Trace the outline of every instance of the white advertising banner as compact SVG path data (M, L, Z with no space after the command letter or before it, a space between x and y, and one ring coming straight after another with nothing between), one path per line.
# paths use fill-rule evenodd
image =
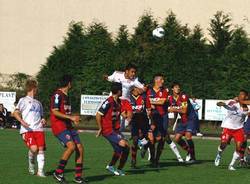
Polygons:
M203 105L202 101L204 100L200 99L196 99L195 101L198 105L199 107L198 114L200 121L202 119L202 115ZM169 113L169 118L172 119L174 118L174 113ZM191 98L190 101L192 100Z
M90 115L95 116L96 112L98 109L98 108L101 104L108 96L100 95L81 95L81 111L80 109L81 115Z
M226 115L227 114L227 110L226 109L222 107L218 107L216 104L218 103L216 102L222 101L226 101L224 100L205 100L205 120L218 121L222 121Z
M0 91L0 104L3 104L5 108L9 111L13 111L12 110L14 106L14 104L16 100L16 92L6 92Z

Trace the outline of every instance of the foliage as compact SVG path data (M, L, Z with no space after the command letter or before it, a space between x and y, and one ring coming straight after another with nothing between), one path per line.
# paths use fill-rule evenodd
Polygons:
M184 91L199 98L220 98L224 99L234 97L241 88L249 89L250 85L248 81L250 73L250 52L249 41L247 34L243 28L232 24L230 15L219 11L211 19L209 31L210 35L209 41L204 36L203 31L198 24L194 28L190 28L187 24L182 25L173 12L169 12L161 26L165 29L165 34L164 38L158 39L152 36L152 30L160 25L152 14L147 12L139 18L138 25L135 27L134 34L129 34L128 30L126 25L121 25L116 36L112 35L104 24L96 22L86 27L81 23L71 23L67 34L61 46L56 46L37 76L39 83L40 90L39 97L44 104L47 111L49 106L49 97L58 86L59 78L66 73L73 75L75 80L74 81L71 97L74 111L79 111L80 94L102 94L102 92L108 92L110 84L102 79L104 74L110 74L115 70L123 70L127 63L135 63L138 67L138 75L140 79L146 83L150 83L154 74L161 72L166 76L166 85L170 86L171 82L176 81L180 82Z

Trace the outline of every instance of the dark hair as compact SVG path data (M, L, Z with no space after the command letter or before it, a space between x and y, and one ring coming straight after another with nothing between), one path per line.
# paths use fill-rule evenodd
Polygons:
M122 91L122 84L117 82L113 82L115 83L112 83L111 90L112 94L116 94L120 91Z
M126 65L125 70L128 70L133 69L137 70L137 66L134 64L130 63Z
M246 96L248 96L248 91L244 90L246 89L242 89L241 88L240 93L242 92L245 93Z
M181 86L179 82L176 81L171 84L171 88L173 88L178 85L179 86Z
M157 73L153 76L153 80L157 77L163 77L165 76L161 73Z
M71 75L66 74L62 76L60 82L60 87L65 87L70 83L72 82L73 78Z

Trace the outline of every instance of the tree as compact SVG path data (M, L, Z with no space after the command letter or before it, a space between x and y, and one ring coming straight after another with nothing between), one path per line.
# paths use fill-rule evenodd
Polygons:
M220 56L225 53L224 52L226 48L229 44L231 40L232 36L232 29L231 18L229 14L224 14L224 12L220 11L218 11L211 20L210 25L209 32L212 39L210 42L212 49L212 53L216 56Z

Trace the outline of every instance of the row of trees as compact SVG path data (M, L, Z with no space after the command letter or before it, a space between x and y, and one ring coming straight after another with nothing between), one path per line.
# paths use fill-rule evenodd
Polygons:
M166 76L166 84L168 85L173 81L178 81L182 83L184 92L199 98L228 98L236 95L240 88L249 89L250 85L248 79L250 76L250 52L249 41L246 33L243 28L232 25L231 18L229 15L222 12L218 12L211 18L209 30L210 39L204 38L203 31L198 24L192 30L187 24L183 25L179 22L174 13L170 12L161 26L165 29L165 38L159 39L152 37L152 30L158 26L158 23L150 13L146 13L140 18L133 34L129 34L126 25L121 25L118 32L117 36L113 37L104 24L95 22L86 27L81 23L71 23L66 37L60 46L56 46L41 69L37 76L40 89L39 98L43 102L45 107L48 107L49 101L49 97L58 85L59 78L65 73L74 75L74 88L71 94L73 108L79 109L80 94L100 94L104 91L109 91L109 82L104 82L102 78L103 74L110 74L115 70L122 70L126 64L132 62L139 66L138 76L146 83L150 83L154 74L160 72Z

